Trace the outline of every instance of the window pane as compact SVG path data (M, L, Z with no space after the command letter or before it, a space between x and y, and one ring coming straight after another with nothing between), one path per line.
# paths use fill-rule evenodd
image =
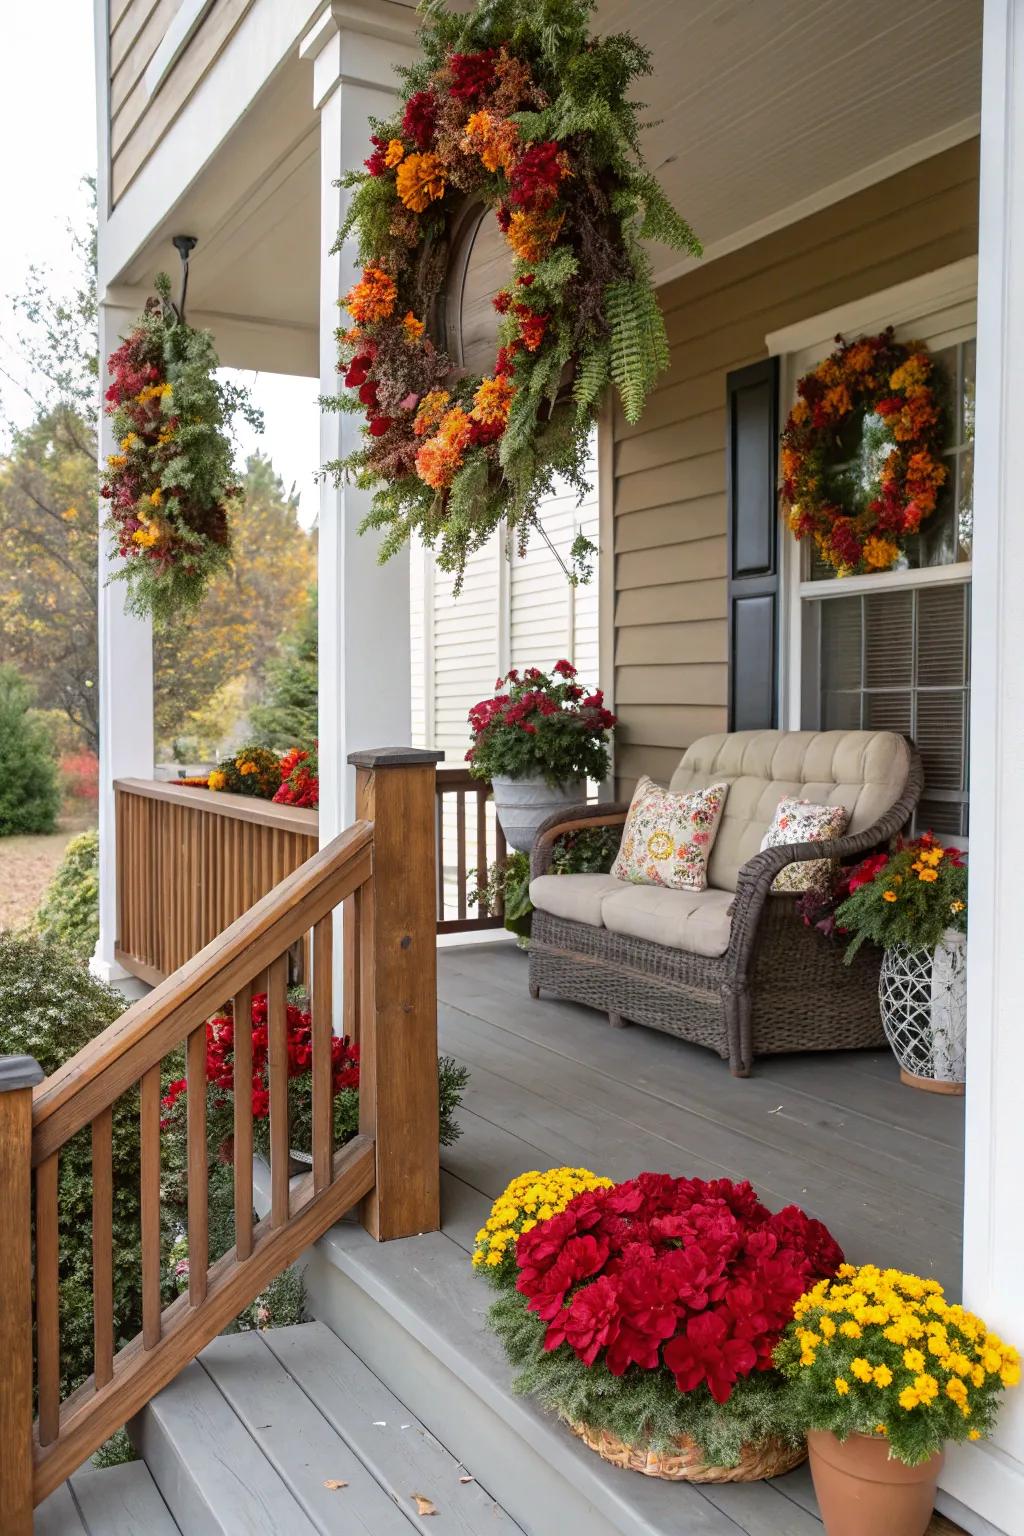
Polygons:
M822 730L858 730L861 724L860 716L861 696L859 692L848 692L838 693L830 692L824 694L822 700Z
M963 344L961 369L962 373L962 386L960 399L959 442L973 444L974 438L976 341L972 340Z
M966 648L965 587L957 585L921 590L918 597L918 684L923 687L946 685L962 686L965 680Z
M821 606L821 659L822 687L825 691L858 688L861 682L861 625L862 605L859 597L829 599Z
M919 692L917 703L916 743L922 756L926 790L961 790L964 780L964 729L965 701L963 690L926 691Z
M912 721L912 698L909 691L903 692L889 692L865 693L864 698L864 728L871 730L889 730L910 736Z
M915 831L919 834L930 830L939 836L955 836L966 835L966 823L961 824L961 805L955 801L943 801L922 799L918 805L915 817Z
M913 664L913 592L908 590L867 595L864 599L864 674L863 683L866 688L880 687L889 688L911 683Z

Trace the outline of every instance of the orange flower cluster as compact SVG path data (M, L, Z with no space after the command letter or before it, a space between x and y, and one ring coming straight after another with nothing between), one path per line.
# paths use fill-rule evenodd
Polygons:
M441 421L450 398L449 392L444 390L432 390L423 399L416 414L413 425L414 435L421 437L433 432Z
M488 425L500 424L504 425L507 421L515 390L509 379L503 376L483 379L474 396L474 403L470 415L473 420Z
M472 427L469 415L457 405L445 414L435 435L424 442L417 452L415 461L417 473L424 482L437 490L447 488L461 466L463 452L470 439Z
M469 116L461 146L464 151L477 154L487 170L493 172L510 170L520 143L519 131L515 124L483 109Z
M542 260L550 251L557 240L563 224L564 214L549 211L521 210L512 213L506 235L508 245L520 260L531 263Z
M407 155L399 164L396 176L396 188L403 205L417 213L423 213L433 201L443 197L446 185L445 169L438 156L430 152Z
M358 324L369 324L381 321L389 317L393 311L397 296L397 287L393 278L379 267L369 266L364 269L362 278L349 292L344 302L345 307Z

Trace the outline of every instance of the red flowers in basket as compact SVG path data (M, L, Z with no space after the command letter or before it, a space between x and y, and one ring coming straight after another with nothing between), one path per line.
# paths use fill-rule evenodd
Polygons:
M206 1078L212 1088L234 1093L234 1020L230 1012L222 1012L209 1019L206 1026ZM253 1117L259 1119L269 1116L268 1033L268 1000L265 993L253 996L251 1006L252 1073L251 1088ZM286 1030L289 1078L301 1077L312 1068L312 1023L310 1013L293 1004L287 1004ZM332 1071L332 1091L336 1096L343 1088L359 1088L359 1047L342 1037L334 1036L331 1041ZM170 1113L177 1101L187 1090L187 1080L180 1079L171 1083L161 1103L165 1115Z
M717 1403L728 1401L737 1379L771 1367L773 1351L801 1294L818 1279L834 1276L844 1256L825 1226L793 1205L773 1214L761 1203L749 1182L709 1181L646 1173L625 1183L580 1194L560 1213L522 1233L517 1242L518 1290L528 1298L528 1307L548 1324L544 1348L554 1350L565 1342L588 1367L602 1357L612 1375L620 1376L632 1365L646 1370L669 1369L680 1391L689 1392L705 1382Z

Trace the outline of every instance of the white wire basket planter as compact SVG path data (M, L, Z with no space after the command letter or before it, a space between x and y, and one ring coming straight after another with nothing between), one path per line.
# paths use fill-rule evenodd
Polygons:
M912 950L903 945L884 951L879 980L879 1001L884 1031L900 1066L901 1079L911 1086L939 1093L963 1094L966 1075L966 935L948 929L935 951Z

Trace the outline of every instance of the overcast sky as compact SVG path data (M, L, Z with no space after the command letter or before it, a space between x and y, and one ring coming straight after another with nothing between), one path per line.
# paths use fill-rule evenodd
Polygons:
M51 269L56 291L63 291L75 274L65 227L70 220L81 228L88 202L81 180L95 173L95 95L92 0L4 0L0 7L0 142L4 147L3 181L4 209L0 232L0 415L20 423L28 420L32 403L24 390L27 374L18 350L9 296L22 290L29 265L42 263ZM266 430L261 440L245 436L242 451L258 446L269 452L287 486L294 482L301 496L301 519L308 525L315 516L318 492L311 479L319 455L315 382L274 375L244 375L266 417Z

